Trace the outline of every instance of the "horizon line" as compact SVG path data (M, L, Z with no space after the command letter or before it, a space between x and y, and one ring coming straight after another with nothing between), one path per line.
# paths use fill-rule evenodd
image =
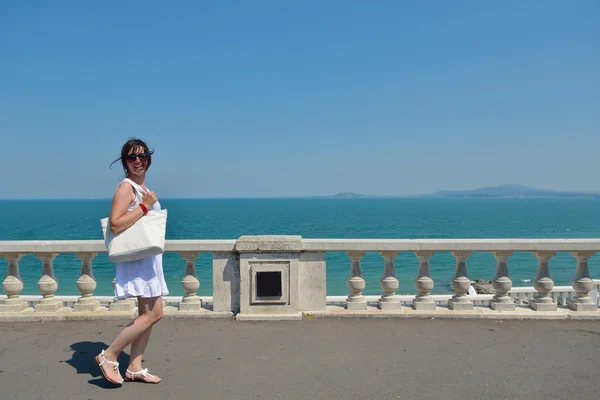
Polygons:
M471 195L459 196L414 195L365 195L354 197L346 197L330 195L318 196L295 196L241 197L163 197L159 200L270 200L317 199L337 200L335 199L348 200L381 199L410 199L414 200L433 199L470 199L468 200L478 199L486 200L493 199L524 199L594 199L600 196L600 193L582 193L581 195L565 196L542 196L520 195L490 196L475 196ZM112 197L105 198L81 197L41 197L39 198L0 198L0 201L112 201Z
M162 197L158 200L214 200L219 199L223 200L242 199L310 199L314 198L316 199L333 198L331 199L341 198L334 195L304 195L300 196L252 196L230 197ZM88 200L92 201L99 200L112 200L112 197L106 197L102 198L96 197L41 197L37 198L29 197L23 198L0 198L0 201L21 201L44 200ZM364 197L355 197L358 198L372 197L383 198L398 198L422 196L420 195L360 195Z

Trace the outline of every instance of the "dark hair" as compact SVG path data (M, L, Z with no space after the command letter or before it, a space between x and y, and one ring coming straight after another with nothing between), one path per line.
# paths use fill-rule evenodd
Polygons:
M121 156L110 164L109 168L120 160L126 177L129 172L127 166L126 158L133 147L135 153L138 147L142 147L144 152L148 154L147 165L146 170L148 170L151 164L152 157L151 157L155 150L150 150L145 142L138 138L130 138L122 147L121 152Z

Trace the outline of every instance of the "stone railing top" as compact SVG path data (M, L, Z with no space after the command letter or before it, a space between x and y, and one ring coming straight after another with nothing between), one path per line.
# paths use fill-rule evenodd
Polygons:
M506 251L511 252L519 251L528 252L547 252L600 251L600 239L303 239L303 251L321 252L326 251L368 251L372 252L389 251L417 252L422 251L436 251L453 252L457 251L490 252Z
M0 254L5 253L53 253L106 252L106 248L104 240L58 240L54 241L0 241ZM183 252L187 251L212 252L230 252L235 251L235 240L165 240L165 252Z
M165 240L165 251L170 252L194 251L209 252L231 252L235 251L235 240Z
M166 252L282 252L337 252L354 251L377 252L386 251L409 252L433 251L440 252L502 252L600 252L600 239L304 239L300 236L243 236L236 240L165 240ZM0 253L53 253L106 252L105 242L101 240L57 240L55 241L0 241Z
M269 235L262 236L243 236L238 239L235 247L238 252L301 252L303 249L303 241L301 236Z

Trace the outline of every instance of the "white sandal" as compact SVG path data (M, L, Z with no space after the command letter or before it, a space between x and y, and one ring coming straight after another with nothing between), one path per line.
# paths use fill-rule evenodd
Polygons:
M126 375L127 380L133 382L133 381L137 381L147 383L158 384L161 380L161 379L149 373L147 368L144 368L144 369L138 372L133 372L128 369L127 368L127 373L131 374L131 378L127 378L127 376ZM147 382L145 379L146 376L149 376L155 380L157 378L159 379L157 383L157 381ZM137 375L141 375L141 379L137 379L136 377Z
M121 379L121 382L114 381L109 378L105 373L104 369L102 367L103 364L107 363L113 365L114 370L118 370L119 364L117 361L110 361L105 358L105 350L102 350L100 356L102 359L101 363L98 359L98 356L94 357L99 366L104 376L109 382L120 385L125 381Z

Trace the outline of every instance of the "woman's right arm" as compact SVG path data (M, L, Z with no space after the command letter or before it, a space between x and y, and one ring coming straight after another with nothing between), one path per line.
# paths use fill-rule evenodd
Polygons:
M129 212L128 211L129 206L135 199L135 195L132 190L132 186L127 183L119 185L116 191L113 200L109 220L110 230L114 235L125 230L131 226L144 215L140 206Z

